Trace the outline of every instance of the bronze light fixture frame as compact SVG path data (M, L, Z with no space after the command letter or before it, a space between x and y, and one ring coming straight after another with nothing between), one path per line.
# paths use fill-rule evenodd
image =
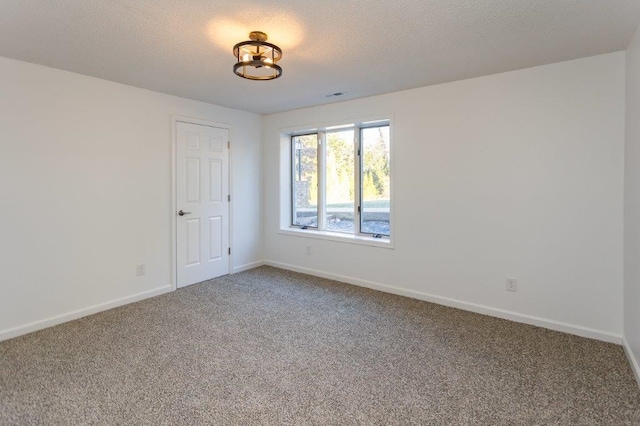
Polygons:
M237 61L233 68L234 73L243 78L251 80L270 80L278 78L282 75L282 68L276 63L282 58L282 50L276 45L267 42L267 34L260 31L252 31L249 35L250 40L238 43L233 48L233 53L236 57ZM271 74L267 75L258 75L250 73L250 69L259 69L262 68L267 68L275 71ZM250 60L244 58L248 53ZM253 48L246 49L246 47L255 47L255 52ZM245 48L245 52L243 55L243 48ZM264 54L271 53L267 56ZM266 61L270 58L270 62Z

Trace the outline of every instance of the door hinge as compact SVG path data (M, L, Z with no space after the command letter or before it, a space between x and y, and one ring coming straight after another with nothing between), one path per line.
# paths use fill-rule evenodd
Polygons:
M229 193L228 198L229 203L231 201L231 197Z
M229 256L231 253L231 249L229 246L228 251Z
M228 149L230 149L230 141L228 141Z

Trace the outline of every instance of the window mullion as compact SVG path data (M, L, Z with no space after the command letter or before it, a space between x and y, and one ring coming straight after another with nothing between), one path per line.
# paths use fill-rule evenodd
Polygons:
M354 130L354 203L354 231L355 235L361 234L361 215L362 210L361 206L362 202L361 179L361 142L360 130L357 126Z
M318 200L317 204L318 208L318 230L325 230L326 206L326 181L325 170L326 148L326 132L318 132L318 158L317 162L318 166L318 188L317 192L318 196Z
M294 136L290 136L290 172L290 192L291 194L290 199L291 203L290 216L290 224L295 225L296 212L297 206L295 200L295 175L296 165L295 156L296 152L294 140Z

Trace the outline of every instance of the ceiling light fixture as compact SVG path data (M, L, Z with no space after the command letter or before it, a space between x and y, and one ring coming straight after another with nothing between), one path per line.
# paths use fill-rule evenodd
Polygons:
M238 43L233 47L233 53L236 57L237 61L233 68L235 74L241 77L252 80L271 80L282 76L282 68L276 63L282 58L282 51L278 46L267 42L267 34L260 31L252 31L249 35L250 40Z

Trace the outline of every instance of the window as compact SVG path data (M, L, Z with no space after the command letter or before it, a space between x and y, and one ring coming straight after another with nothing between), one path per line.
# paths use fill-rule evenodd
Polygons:
M366 233L389 235L390 194L389 135L389 126L366 128L361 129L361 201L361 232Z
M292 221L293 225L308 227L318 227L318 221L317 209L318 203L318 139L317 134L311 134L292 137L293 156L292 160L293 166L293 175L292 179L293 185L293 219Z
M390 166L390 129L388 121L358 125L354 125L291 136L291 162L292 180L291 225L298 228L379 238L390 238L391 189Z

